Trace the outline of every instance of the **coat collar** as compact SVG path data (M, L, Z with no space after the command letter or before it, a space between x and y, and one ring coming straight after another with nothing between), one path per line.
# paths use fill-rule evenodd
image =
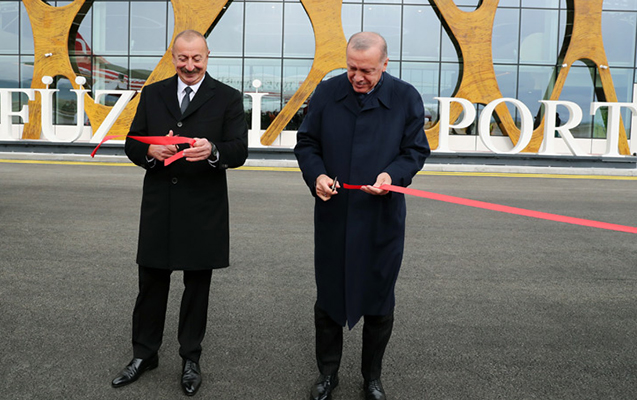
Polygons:
M388 109L391 109L392 103L393 82L394 78L385 72L383 72L383 83L377 90L370 94L371 98L366 101L362 109L359 105L354 91L347 77L347 73L342 74L341 76L337 77L340 80L334 96L335 102L343 101L345 106L351 111L356 114L362 111L377 108L381 105Z
M179 107L177 94L178 80L179 79L176 74L172 77L166 80L161 92L161 95L169 111L175 119L182 120L187 117L199 108L212 97L214 96L216 84L213 78L207 73L206 73L199 89L193 98L187 111L182 115Z

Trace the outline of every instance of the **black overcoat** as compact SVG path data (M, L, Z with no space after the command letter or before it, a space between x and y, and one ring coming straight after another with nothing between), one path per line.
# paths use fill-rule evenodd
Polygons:
M392 312L395 300L394 289L403 256L406 210L404 196L398 192L376 197L358 190L341 190L326 203L315 195L315 180L321 173L349 184L374 184L380 172L386 172L391 176L393 185L408 186L417 172L421 170L430 151L424 128L424 107L421 97L414 87L384 72L382 85L374 91L361 108L345 73L319 84L311 99L307 115L298 131L295 152L306 183L315 197L315 270L317 289L317 305L328 313L334 321L352 328L363 315L386 315Z
M212 165L207 161L189 162L182 158L165 167L162 162L149 161L146 156L149 145L130 138L126 138L125 151L131 161L146 169L143 190L137 258L137 264L149 267L176 270L195 270L221 268L229 266L229 212L226 173L227 168L242 166L247 157L247 130L241 93L206 74L201 85L183 116L180 111L177 94L177 75L143 88L136 114L130 128L129 135L164 136L171 130L178 136L206 138L216 145L220 156L218 162Z

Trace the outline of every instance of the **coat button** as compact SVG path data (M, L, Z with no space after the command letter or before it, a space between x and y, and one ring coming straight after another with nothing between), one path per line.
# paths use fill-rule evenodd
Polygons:
M182 127L183 125L183 124L180 120L177 124L178 127Z
M174 176L171 180L172 184L176 184L178 183L178 179L175 177Z

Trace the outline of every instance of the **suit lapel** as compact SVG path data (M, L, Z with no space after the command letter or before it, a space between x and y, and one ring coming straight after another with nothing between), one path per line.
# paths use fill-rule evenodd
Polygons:
M197 91L190 104L185 112L180 118L183 119L187 117L193 113L210 99L214 96L216 86L214 80L206 73L203 81L201 85Z
M177 75L175 75L166 82L165 86L161 89L160 95L166 106L171 115L177 120L181 119L181 113L180 108L178 103L177 92Z

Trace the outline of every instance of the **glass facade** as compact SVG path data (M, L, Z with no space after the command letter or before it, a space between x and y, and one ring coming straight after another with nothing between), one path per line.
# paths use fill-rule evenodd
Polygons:
M314 37L310 21L299 0L235 0L229 2L207 38L211 53L209 71L211 75L243 92L254 91L253 79L263 82L258 91L270 93L263 100L262 130L266 128L298 88L309 72L314 52ZM174 16L171 1L94 0L84 15L77 17L78 33L71 61L77 73L86 77L90 89L139 89L163 56L173 32ZM462 60L430 0L343 0L342 20L346 38L362 29L380 32L387 39L390 61L388 72L413 84L422 95L430 124L438 119L438 104L434 97L453 95L462 71ZM500 0L494 23L492 39L494 69L503 96L521 99L535 116L539 110L538 100L547 98L556 77L556 68L564 40L569 11L565 0ZM603 4L602 32L618 101L632 101L637 61L637 0L605 0ZM33 73L34 48L31 27L25 7L20 0L0 0L0 88L30 87ZM600 85L597 71L579 61L572 67L560 99L576 102L584 111L584 121L574 132L577 138L605 137L604 114L588 115L591 101L596 101L595 87ZM62 77L56 82L61 91L56 97L59 107L56 123L71 123L74 95L65 94L70 83ZM471 12L478 6L479 0L455 0L462 11ZM286 128L295 131L302 118L302 112ZM51 6L66 6L70 1L48 1ZM251 99L245 96L246 113L251 114ZM628 125L631 113L624 111L624 123ZM514 118L518 118L516 109L511 107Z

